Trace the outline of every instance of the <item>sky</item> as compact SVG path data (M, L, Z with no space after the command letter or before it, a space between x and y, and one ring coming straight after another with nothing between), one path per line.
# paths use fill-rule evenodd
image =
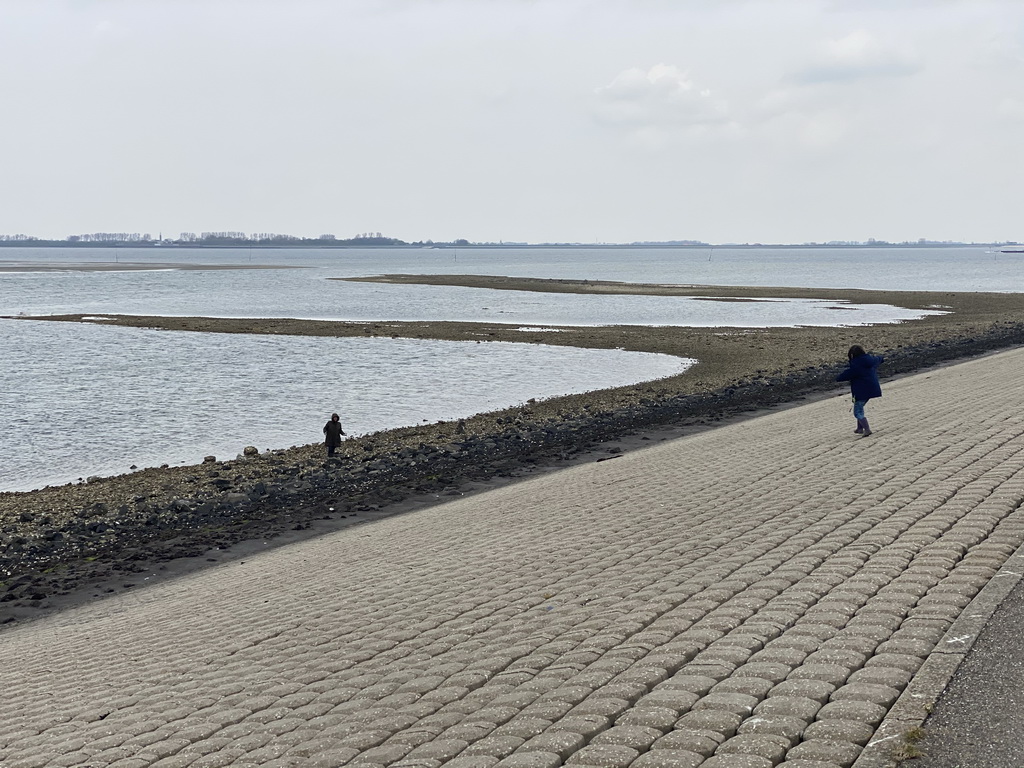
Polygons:
M1015 0L84 0L0 0L0 233L54 238L93 232L135 232L166 236L217 231L348 237L371 231L403 239L596 243L675 240L778 243L919 239L994 242L1024 240L1024 2Z

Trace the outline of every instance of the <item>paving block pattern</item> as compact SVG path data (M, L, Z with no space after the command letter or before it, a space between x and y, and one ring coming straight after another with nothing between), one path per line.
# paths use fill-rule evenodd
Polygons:
M875 435L856 438L847 398L837 397L658 445L609 461L571 468L416 513L371 523L124 595L9 630L0 636L0 764L5 768L286 766L376 768L631 768L848 768L954 619L1024 540L1024 422L1017 383L1024 351L1014 351L889 383L868 409Z

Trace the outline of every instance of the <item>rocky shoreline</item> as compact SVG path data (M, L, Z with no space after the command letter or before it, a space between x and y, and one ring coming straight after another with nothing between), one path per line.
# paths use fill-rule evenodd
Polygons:
M940 298L960 313L894 326L819 329L660 329L648 328L564 329L566 333L545 335L541 341L590 346L614 346L691 355L702 362L685 374L656 382L533 403L467 419L366 435L344 443L337 457L325 461L321 445L260 453L251 457L186 467L158 469L25 493L0 493L0 623L33 616L53 606L61 597L114 578L122 581L159 563L310 528L325 520L364 520L412 496L442 500L475 482L512 477L577 457L600 444L667 426L700 425L796 400L813 393L838 391L833 380L845 345L858 341L886 355L885 375L897 375L1024 343L1019 295L948 294ZM206 318L114 318L114 323L186 330L329 335L385 334L417 337L522 339L513 328L479 324L352 324L305 321L235 321ZM82 321L80 315L46 319ZM618 449L612 447L602 454L610 459ZM925 295L933 307L938 297Z

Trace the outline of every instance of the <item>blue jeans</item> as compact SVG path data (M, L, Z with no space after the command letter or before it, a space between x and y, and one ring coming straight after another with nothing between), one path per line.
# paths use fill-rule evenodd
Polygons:
M854 402L853 411L854 417L859 420L865 418L864 408L868 400L855 400Z

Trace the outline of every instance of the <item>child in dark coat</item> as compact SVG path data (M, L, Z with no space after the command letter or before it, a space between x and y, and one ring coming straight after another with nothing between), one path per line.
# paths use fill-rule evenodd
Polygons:
M334 456L337 448L341 443L341 437L347 435L343 430L338 413L333 413L330 420L326 423L323 429L325 436L325 443L328 457Z
M866 437L872 433L864 412L864 407L869 399L882 396L877 370L878 366L884 361L884 357L868 354L860 345L853 345L848 352L849 366L836 377L836 381L849 381L854 402L854 415L857 420L856 433Z

